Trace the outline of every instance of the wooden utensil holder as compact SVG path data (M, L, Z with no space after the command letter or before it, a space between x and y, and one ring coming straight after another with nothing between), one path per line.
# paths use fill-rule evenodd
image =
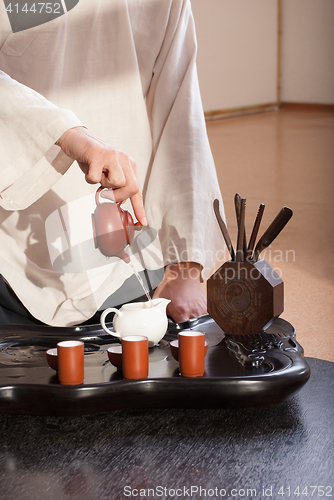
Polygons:
M230 261L226 262L208 279L207 286L208 312L224 332L228 335L246 335L257 334L263 329L274 321L284 310L284 283L276 272L263 258L255 262L240 262Z

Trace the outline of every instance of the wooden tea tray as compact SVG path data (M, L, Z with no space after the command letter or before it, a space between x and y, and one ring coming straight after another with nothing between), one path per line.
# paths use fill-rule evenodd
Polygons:
M310 368L303 356L303 348L296 342L294 328L286 321L279 318L265 331L257 335L248 336L226 337L211 317L204 316L181 324L171 323L167 333L158 346L151 348L149 354L149 378L139 380L124 380L121 372L110 364L106 350L112 343L119 343L118 339L106 334L99 325L67 328L57 328L44 326L10 325L0 325L0 414L77 415L132 408L234 408L269 405L279 403L292 396L306 383L310 375ZM205 373L203 377L189 379L179 376L178 363L171 355L169 341L177 338L177 331L195 329L205 332L209 345L205 363ZM45 350L56 346L57 341L79 339L85 342L85 379L83 384L78 386L63 386L59 384L57 374L47 364Z

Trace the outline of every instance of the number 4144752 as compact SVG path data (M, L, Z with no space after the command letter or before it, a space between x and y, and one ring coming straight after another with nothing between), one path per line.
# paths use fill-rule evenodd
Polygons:
M305 486L303 489L298 486L294 489L289 486L285 487L281 486L278 491L278 495L290 497L316 497L314 498L323 497L333 497L333 486Z
M47 2L49 3L34 3L30 4L26 3L22 6L17 3L9 3L6 9L8 13L17 13L21 12L30 13L40 13L44 12L48 14L55 13L61 14L61 3Z

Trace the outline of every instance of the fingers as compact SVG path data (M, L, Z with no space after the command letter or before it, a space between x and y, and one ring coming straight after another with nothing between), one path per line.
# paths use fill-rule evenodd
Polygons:
M129 157L123 153L107 146L108 147L98 148L94 147L87 156L87 165L84 171L86 182L93 184L100 183L103 187L108 188L116 189L124 187L127 183L127 180L123 168L129 164Z
M207 314L207 309L205 292L201 290L197 290L193 291L189 289L189 294L187 298L180 296L180 292L178 292L178 295L173 297L173 299L167 307L167 312L169 316L173 318L174 322L178 323L186 321ZM190 298L191 302L189 303Z
M133 159L123 152L115 149L84 127L75 127L64 133L57 143L67 155L77 161L81 169L85 175L86 182L90 184L101 184L103 188L113 189L114 200L118 202L122 202L129 198L133 206L135 214L141 224L147 225L141 192L137 174L136 164Z
M207 313L207 300L206 293L199 281L201 265L193 262L174 264L167 266L164 277L162 281L157 288L154 294L153 298L163 297L171 300L167 307L167 314L172 317L175 322L181 322L203 315Z
M122 152L114 150L104 160L99 166L102 171L101 179L99 181L103 187L118 190L118 196L126 196L122 198L116 200L121 201L130 197L139 191L139 184L136 173L136 168L135 163L129 156Z
M143 204L143 201L141 192L138 193L131 197L131 201L134 211L135 215L137 219L143 226L147 226L147 221L145 211Z
M111 160L108 159L102 163L97 162L93 162L89 164L85 178L86 182L90 184L96 184L100 183L103 187L115 189L123 187L126 183L126 179L124 173L120 164L114 158Z
M142 225L146 226L147 224L143 202L142 194L141 194L137 172L136 165L133 159L128 156L124 153L118 151L119 165L121 166L125 179L124 185L114 188L112 194L113 199L117 202L121 202L129 198L133 207L136 218ZM104 188L109 186L105 179L101 184ZM104 197L110 197L106 191Z

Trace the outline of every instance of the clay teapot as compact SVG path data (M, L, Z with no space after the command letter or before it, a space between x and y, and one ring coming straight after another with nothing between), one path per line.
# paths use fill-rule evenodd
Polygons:
M130 260L129 256L125 251L125 247L133 241L136 230L140 230L142 226L139 222L135 223L130 213L122 209L120 204L110 200L100 203L100 194L104 188L101 185L97 190L95 197L96 205L95 211L92 215L92 222L95 247L99 249L101 253L107 257L111 257L115 256L120 258L129 264Z

